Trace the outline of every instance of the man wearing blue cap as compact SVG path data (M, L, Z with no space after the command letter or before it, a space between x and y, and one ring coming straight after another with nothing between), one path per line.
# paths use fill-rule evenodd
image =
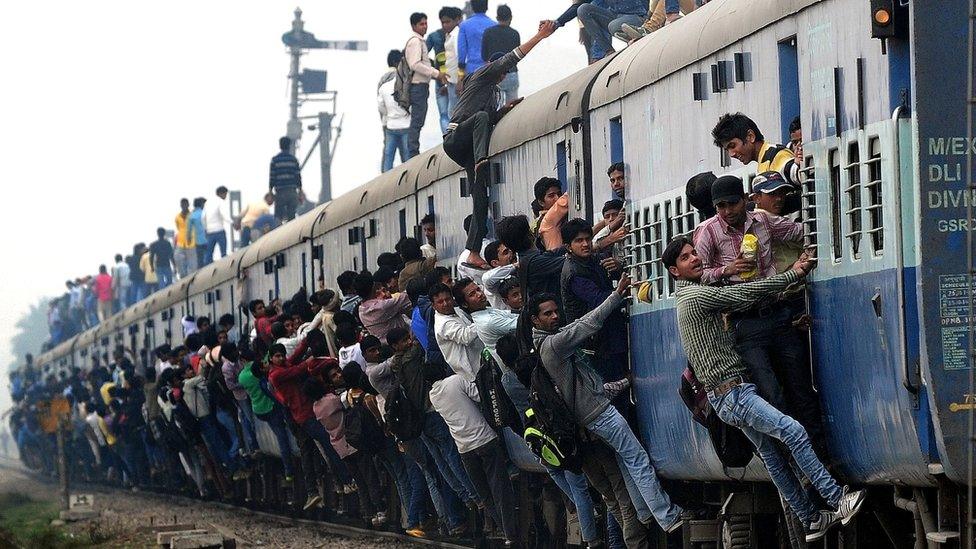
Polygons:
M787 199L796 189L779 172L769 171L758 174L752 181L752 192L750 198L756 206L754 211L767 213L779 216L783 215ZM803 247L800 242L792 240L783 240L770 243L776 272L781 273L789 269L803 251Z

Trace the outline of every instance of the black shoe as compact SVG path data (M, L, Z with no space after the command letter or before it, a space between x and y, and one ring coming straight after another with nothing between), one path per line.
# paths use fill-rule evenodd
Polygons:
M805 541L809 543L822 539L830 528L837 524L840 520L838 513L829 511L819 511L818 516L809 525L805 526Z

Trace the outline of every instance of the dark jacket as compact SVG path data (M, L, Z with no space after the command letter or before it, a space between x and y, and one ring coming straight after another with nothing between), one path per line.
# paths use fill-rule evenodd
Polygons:
M424 351L420 344L415 342L414 346L409 349L401 356L394 358L393 370L397 372L400 384L404 391L406 396L414 406L426 412L434 411L428 395L433 382L438 376L430 373L431 368L426 363L424 356Z
M519 260L520 266L518 274L520 278L525 276L527 280L523 288L523 296L526 303L534 295L541 292L547 292L555 294L561 307L560 277L566 253L565 246L555 250L542 252L535 248L519 253ZM521 273L524 268L526 273Z
M604 302L615 289L607 272L599 263L603 256L592 255L586 260L567 253L560 277L560 286L565 318L567 323L575 321ZM627 336L626 317L619 308L607 318L598 334L585 344L585 348L600 353L619 353L627 351Z

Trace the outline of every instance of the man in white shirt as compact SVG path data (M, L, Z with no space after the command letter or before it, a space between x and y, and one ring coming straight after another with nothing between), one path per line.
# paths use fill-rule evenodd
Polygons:
M217 200L208 201L204 208L204 222L207 240L209 247L207 251L207 257L212 259L215 248L219 246L222 258L227 254L227 228L232 220L229 211L229 202L227 201L228 189L221 185L216 190Z
M411 123L411 114L400 106L394 98L394 93L396 84L395 67L399 64L403 54L397 50L391 50L388 54L387 62L389 67L388 74L392 73L395 77L382 79L377 92L377 100L378 110L384 130L384 151L382 160L381 171L385 172L392 169L395 154L399 151L401 164L411 157L408 148L408 141Z
M445 360L453 371L469 381L474 381L480 366L480 358L484 343L479 339L476 326L463 312L456 309L455 302L451 289L445 285L439 283L430 287L429 294L435 313L434 318L435 338ZM470 279L463 279L459 282L471 283Z
M410 15L410 22L413 32L412 36L407 41L404 51L408 65L413 72L410 88L410 108L411 122L409 127L408 152L410 158L420 153L420 134L426 118L431 80L436 80L442 84L447 84L447 73L440 73L431 63L427 46L424 40L428 27L427 17L425 13L416 12Z
M516 262L517 256L512 250L499 241L493 241L484 248L484 259L492 268L482 274L482 288L490 306L496 309L505 310L510 309L499 293L500 284L505 280L515 275L517 266Z
M504 367L504 363L495 352L496 343L504 336L515 332L519 315L510 311L497 309L489 306L487 298L483 290L476 284L469 280L460 280L455 284L453 291L456 302L461 303L461 308L470 314L478 335L485 347L491 353L497 364Z
M354 362L360 365L360 367L365 367L366 362L362 352L360 344L357 339L357 330L352 324L342 323L337 326L335 330L335 336L336 340L340 346L338 353L339 368L343 368L348 364Z

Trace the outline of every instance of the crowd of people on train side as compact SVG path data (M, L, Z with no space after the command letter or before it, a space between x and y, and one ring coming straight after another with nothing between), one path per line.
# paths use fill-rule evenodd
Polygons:
M446 267L437 252L437 221L432 213L421 221L423 239L403 237L392 251L378 255L376 271L342 272L333 289L302 290L285 302L249 300L245 325L237 327L234 316L182 318L182 340L137 353L121 345L109 356L90 356L90 370L25 367L12 375L13 396L18 405L10 423L22 456L44 465L51 460L52 432L42 419L62 400L70 407L73 459L86 474L137 487L176 478L198 494L231 497L234 483L251 475L261 451L256 428L264 424L276 442L284 482L303 492L305 512L323 506L329 489L334 512L356 512L373 527L389 525L383 482L395 484L404 531L413 537L483 535L485 527L511 546L519 541L514 459L527 454L540 461L589 547L643 547L655 535L675 533L704 510L703 502L672 499L635 430L627 303L633 293L638 302L660 300L650 282L631 290L627 213L632 208L626 164L616 162L607 169L609 197L596 224L570 216L570 198L557 178L543 177L534 184L533 216L511 215L496 221L493 239L482 239L477 250L485 264L473 263L467 248ZM656 259L674 280L678 333L689 366L680 379L690 388L693 413L705 403L722 424L740 431L767 469L787 508L804 525L808 542L819 539L837 523L847 524L862 507L865 492L843 486L830 474L819 406L809 375L804 281L817 264L812 249L804 246L804 223L793 219L805 181L800 135L790 148L768 142L751 118L738 113L721 116L712 133L715 144L743 164L757 163L757 176L748 183L733 175L697 174L689 180L685 195L705 219L690 233L670 240Z

